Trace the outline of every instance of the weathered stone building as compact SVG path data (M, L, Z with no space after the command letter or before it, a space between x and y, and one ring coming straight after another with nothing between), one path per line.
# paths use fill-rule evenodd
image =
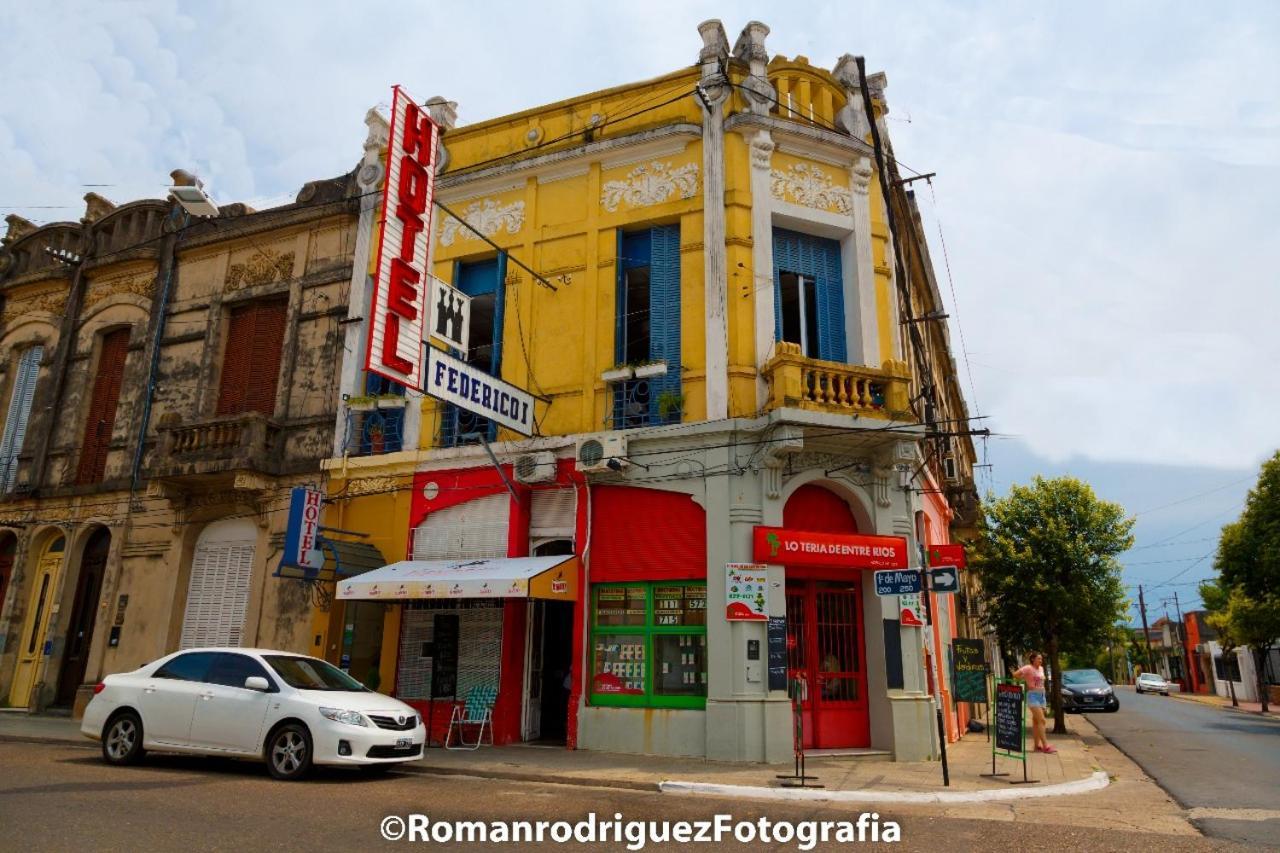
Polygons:
M293 204L258 212L234 203L209 220L192 218L174 201L142 200L118 206L90 192L82 220L37 226L11 215L0 253L0 425L0 704L34 708L77 705L101 674L131 669L181 646L236 644L306 649L312 611L305 587L271 578L285 521L289 487L318 482L318 460L331 455L342 336L359 199L353 175L306 184Z

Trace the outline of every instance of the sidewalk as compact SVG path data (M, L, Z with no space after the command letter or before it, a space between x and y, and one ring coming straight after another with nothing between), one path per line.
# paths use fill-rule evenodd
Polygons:
M997 770L1012 775L995 779L980 776L991 771L991 748L984 734L971 734L947 748L952 785L943 788L940 762L896 763L881 757L812 757L805 770L825 787L803 795L832 800L852 799L852 803L830 802L832 808L866 808L981 820L1026 822L1035 825L1082 826L1185 836L1198 835L1181 808L1131 761L1102 737L1085 717L1070 717L1071 736L1049 736L1058 754L1029 754L1027 771L1038 783L1010 785L1010 779L1021 779L1021 763L997 757ZM423 759L402 766L403 771L442 775L461 775L535 783L613 788L688 796L692 786L722 785L719 795L750 801L791 793L777 786L776 775L793 773L793 765L731 764L699 759L602 753L529 745L514 745L463 752L429 749ZM30 716L20 712L0 712L0 750L6 741L43 742L94 749L97 745L79 734L78 723L63 717ZM742 785L745 791L723 788Z
M463 775L521 781L658 791L663 783L681 782L780 789L776 776L794 773L794 762L777 765L726 763L697 758L618 754L522 744L467 751L427 750L422 760L407 764L404 769L446 775ZM1100 768L1078 735L1054 740L1057 755L1029 753L1026 771L1035 784L1010 786L1010 780L1022 778L1022 763L997 757L997 770L1011 775L994 779L980 775L991 772L991 750L984 734L969 734L960 742L948 745L951 786L943 788L941 762L893 762L880 756L818 756L808 758L806 771L825 792L854 791L892 793L1015 791L1021 796L1034 795L1037 788L1095 779ZM17 711L0 713L0 739L93 745L79 733L79 723L64 717L32 716Z
M1244 713L1248 713L1270 717L1280 717L1275 704L1270 704L1268 712L1264 715L1261 709L1261 702L1247 702L1242 700L1238 702L1238 707L1232 705L1230 698L1222 697L1215 694L1177 693L1170 692L1170 698L1176 698Z

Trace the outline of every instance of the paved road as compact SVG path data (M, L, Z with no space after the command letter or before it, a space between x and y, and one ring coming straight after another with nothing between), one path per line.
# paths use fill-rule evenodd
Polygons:
M285 850L322 851L411 846L380 841L379 824L384 816L427 813L431 818L477 820L581 820L592 811L607 821L619 812L627 819L697 820L723 812L738 820L851 820L859 813L848 806L747 802L620 790L398 773L372 779L353 772L327 771L304 783L274 783L259 764L153 755L139 768L113 768L102 763L96 750L73 746L0 742L0 849L124 851ZM1035 825L879 809L879 820L901 823L901 850L1136 850L1158 845L1162 851L1235 849L1232 845L1193 836L1160 836L1087 827ZM503 849L623 850L624 844L507 844ZM698 845L702 849L794 851L800 848L794 843ZM478 849L480 844L431 844L434 849ZM674 843L650 845L645 850L675 850ZM850 849L850 845L824 844L816 849Z
M1090 718L1103 735L1128 755L1174 797L1206 835L1256 845L1280 846L1280 722L1188 701L1154 695L1137 695L1129 688L1120 688L1121 711L1111 714L1092 714Z

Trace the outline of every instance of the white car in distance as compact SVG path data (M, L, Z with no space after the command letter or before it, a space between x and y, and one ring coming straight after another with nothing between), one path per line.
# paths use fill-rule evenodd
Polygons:
M85 712L80 731L88 737L102 742L102 755L108 763L122 765L138 763L147 750L264 759L273 777L288 781L304 777L313 765L350 765L375 770L420 757L427 734L416 710L396 699L368 690L351 676L323 660L281 651L234 648L205 648L180 651L131 672L106 676L97 686Z
M1137 694L1149 693L1158 693L1168 697L1170 690L1170 683L1157 673L1147 672L1139 675L1135 682L1135 690Z

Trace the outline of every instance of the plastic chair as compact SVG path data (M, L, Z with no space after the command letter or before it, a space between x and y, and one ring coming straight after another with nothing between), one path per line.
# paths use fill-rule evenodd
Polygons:
M493 729L492 712L498 689L489 685L470 688L461 707L454 705L444 745L447 750L476 750L482 745L485 728L489 731L489 745L493 745ZM465 739L465 729L467 725L479 726L475 742L468 745ZM455 726L458 732L459 739L457 747L450 745Z

